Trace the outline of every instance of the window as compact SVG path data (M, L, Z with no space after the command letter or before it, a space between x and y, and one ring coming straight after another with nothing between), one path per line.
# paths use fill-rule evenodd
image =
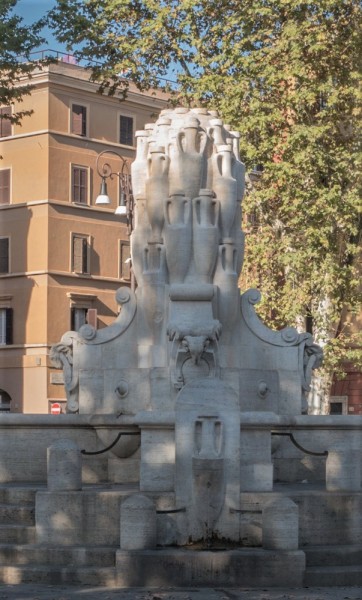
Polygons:
M342 414L343 412L343 406L342 402L334 402L330 404L330 414Z
M129 146L133 146L133 118L121 115L120 118L120 143Z
M12 135L12 124L9 118L12 114L12 110L10 106L6 106L8 107L1 107L0 110L0 137L7 137Z
M78 235L77 233L72 236L72 271L76 273L85 274L89 273L89 247L88 240L87 236Z
M76 166L72 165L71 182L71 198L72 202L83 204L87 204L88 200L88 168L84 167Z
M9 169L4 169L0 170L0 205L10 204L10 174L11 170Z
M76 104L73 104L71 114L71 132L77 135L86 136L87 132L87 108L84 106Z
M71 330L74 331L78 331L81 327L87 323L87 308L72 307L71 310Z
M0 238L0 274L5 274L9 273L9 238L3 237L5 238Z
M343 414L348 414L348 396L331 396L330 399L330 414L332 415Z
M13 343L12 337L13 323L13 308L0 308L0 345L9 345Z
M3 412L10 412L11 408L11 398L9 394L5 391L1 389L0 390L0 413Z
M67 296L70 300L71 329L74 331L78 331L82 325L87 323L91 325L95 328L97 328L97 310L93 308L95 303L97 300L97 296L92 294L87 294L75 292L67 292Z
M120 241L120 246L120 255L119 253L120 259L119 272L120 278L126 280L130 280L131 276L131 269L130 246L129 242Z

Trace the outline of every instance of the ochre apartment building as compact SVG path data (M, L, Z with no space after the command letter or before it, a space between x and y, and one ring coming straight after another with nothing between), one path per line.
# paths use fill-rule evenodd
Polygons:
M135 155L135 132L154 119L166 104L166 97L158 93L141 93L131 87L126 101L120 102L119 98L100 95L96 84L89 81L89 72L79 66L60 61L35 72L32 80L33 92L22 101L21 110L33 110L32 116L23 118L21 125L11 125L9 120L0 120L0 333L0 411L31 413L49 413L54 402L59 402L65 413L66 403L61 373L53 369L49 360L50 347L68 330L77 329L89 319L100 328L109 324L117 314L115 291L121 285L130 285L129 242L125 217L114 214L120 200L120 178L116 175L107 180L111 205L95 205L101 181L96 168L97 156L105 150L115 152L130 163ZM121 172L122 159L110 153L99 159L100 168L107 161L115 173ZM10 107L1 107L0 111L9 111Z

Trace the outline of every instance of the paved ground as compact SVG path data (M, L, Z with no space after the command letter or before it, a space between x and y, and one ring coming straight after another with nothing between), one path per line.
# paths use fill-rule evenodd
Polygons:
M258 589L242 588L219 589L205 588L175 589L168 588L153 590L145 588L123 589L118 590L94 587L81 586L77 587L23 584L17 585L0 585L0 600L362 600L362 587L306 588L297 589L289 588L262 588Z

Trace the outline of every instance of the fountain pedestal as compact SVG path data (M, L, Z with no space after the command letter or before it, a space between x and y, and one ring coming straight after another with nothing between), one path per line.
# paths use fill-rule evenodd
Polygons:
M99 430L98 437L120 461L140 461L139 492L124 506L125 514L136 523L143 506L157 513L156 531L147 532L145 523L140 523L139 539L133 548L125 517L121 529L128 540L116 554L120 578L129 585L159 585L167 582L202 585L287 585L292 574L294 586L303 579L304 555L295 547L246 550L241 548L246 537L242 519L241 493L272 493L273 474L270 424L281 415L292 417L301 413L312 372L321 363L321 351L308 333L299 333L292 327L273 332L262 323L254 310L261 297L257 290L239 291L238 284L244 254L244 235L241 229L241 198L244 188L244 166L239 159L238 135L207 109L169 109L154 125L137 134L138 155L131 170L136 203L136 225L131 237L131 256L137 283L136 293L123 287L116 294L121 311L111 326L98 330L86 325L77 332L68 332L52 350L53 363L64 371L69 410L74 413L112 415L120 421L129 418L141 437L130 440L122 439L110 448L114 428ZM112 459L112 470L118 480L125 481ZM198 552L185 550L187 546L210 549ZM214 544L227 548L221 552L210 551ZM244 425L248 418L259 427ZM157 542L162 550L146 547Z

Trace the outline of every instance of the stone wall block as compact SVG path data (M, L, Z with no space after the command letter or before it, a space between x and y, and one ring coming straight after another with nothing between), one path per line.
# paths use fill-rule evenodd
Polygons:
M155 426L149 429L142 427L142 433L140 475L140 490L145 492L156 491L173 491L174 487L175 459L175 445L174 432Z
M299 538L298 534L299 524L299 520L298 507L293 501L288 498L278 498L268 503L263 510L262 521L262 541L264 549L277 550L297 550Z
M326 487L328 491L361 491L361 451L357 449L346 448L341 445L335 447L329 451L326 463Z
M74 441L67 439L60 439L47 448L47 482L49 491L76 491L81 489L82 485L82 463L81 454L78 446Z
M266 462L261 463L257 463L246 465L241 464L240 471L240 490L243 492L260 491L267 492L273 490L273 464Z
M121 504L120 521L120 544L122 550L137 550L150 549L155 547L157 542L156 519L156 510L154 502L145 496L140 494L136 494L129 497Z
M75 545L80 545L85 542L86 530L84 523L83 494L79 493L67 491L38 492L36 496L35 518L36 528L36 540L38 544L49 544L62 546Z

